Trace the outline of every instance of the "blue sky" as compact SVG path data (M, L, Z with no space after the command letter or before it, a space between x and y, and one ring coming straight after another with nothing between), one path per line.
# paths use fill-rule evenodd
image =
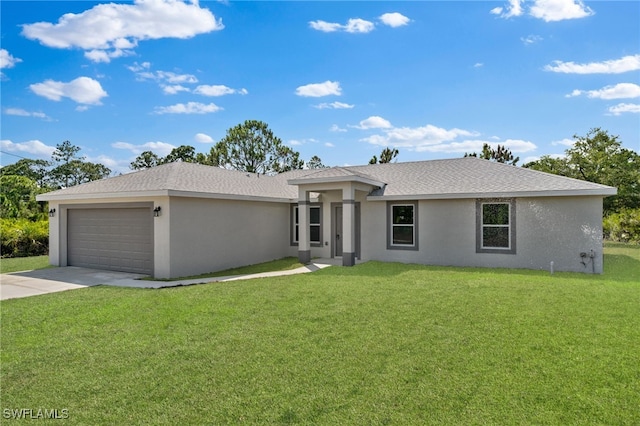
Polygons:
M80 147L88 160L103 163L117 173L128 172L130 162L145 149L164 156L174 147L185 144L205 153L233 126L248 119L264 120L279 138L307 159L316 154L329 166L365 164L385 147L399 148L398 162L459 157L466 152L479 151L484 143L505 145L523 161L563 153L575 134L584 135L595 126L620 136L625 148L640 150L640 2L553 0L366 2L283 2L147 0L121 3L97 2L1 1L1 164L10 164L22 157L48 159L56 144L69 140Z

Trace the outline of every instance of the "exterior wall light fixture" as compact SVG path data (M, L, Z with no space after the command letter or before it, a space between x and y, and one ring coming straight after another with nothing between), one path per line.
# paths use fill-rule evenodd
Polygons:
M161 214L161 208L162 207L158 206L153 209L153 213L154 217L159 217Z
M50 209L48 213L49 217L54 217L56 212L56 209L54 208L52 209Z

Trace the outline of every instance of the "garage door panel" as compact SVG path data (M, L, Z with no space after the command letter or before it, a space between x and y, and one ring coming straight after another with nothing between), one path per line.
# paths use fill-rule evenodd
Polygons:
M68 265L148 274L152 274L153 264L153 218L150 208L106 208L102 209L68 209L68 241Z

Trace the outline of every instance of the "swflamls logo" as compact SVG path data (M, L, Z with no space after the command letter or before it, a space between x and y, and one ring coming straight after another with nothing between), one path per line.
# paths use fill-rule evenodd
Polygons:
M68 409L46 409L38 408L40 409L22 408L14 409L4 408L2 414L3 418L8 419L69 419L69 413Z

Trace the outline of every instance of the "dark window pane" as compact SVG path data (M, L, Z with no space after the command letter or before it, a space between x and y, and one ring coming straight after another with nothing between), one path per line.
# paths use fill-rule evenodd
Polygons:
M313 224L320 224L320 208L318 207L311 207L310 210L310 223Z
M509 225L509 204L483 204L483 225Z
M294 210L294 223L297 224L299 223L298 214L299 210L298 207L295 207Z
M483 248L509 248L509 227L483 227Z
M313 242L320 242L320 226L313 226L313 224L310 228L310 241Z
M295 240L293 241L298 242L299 240L299 228L296 224L295 229Z
M413 205L407 206L392 206L392 212L393 224L414 224L413 211Z
M393 226L392 230L393 234L393 245L414 245L413 236L413 226Z

